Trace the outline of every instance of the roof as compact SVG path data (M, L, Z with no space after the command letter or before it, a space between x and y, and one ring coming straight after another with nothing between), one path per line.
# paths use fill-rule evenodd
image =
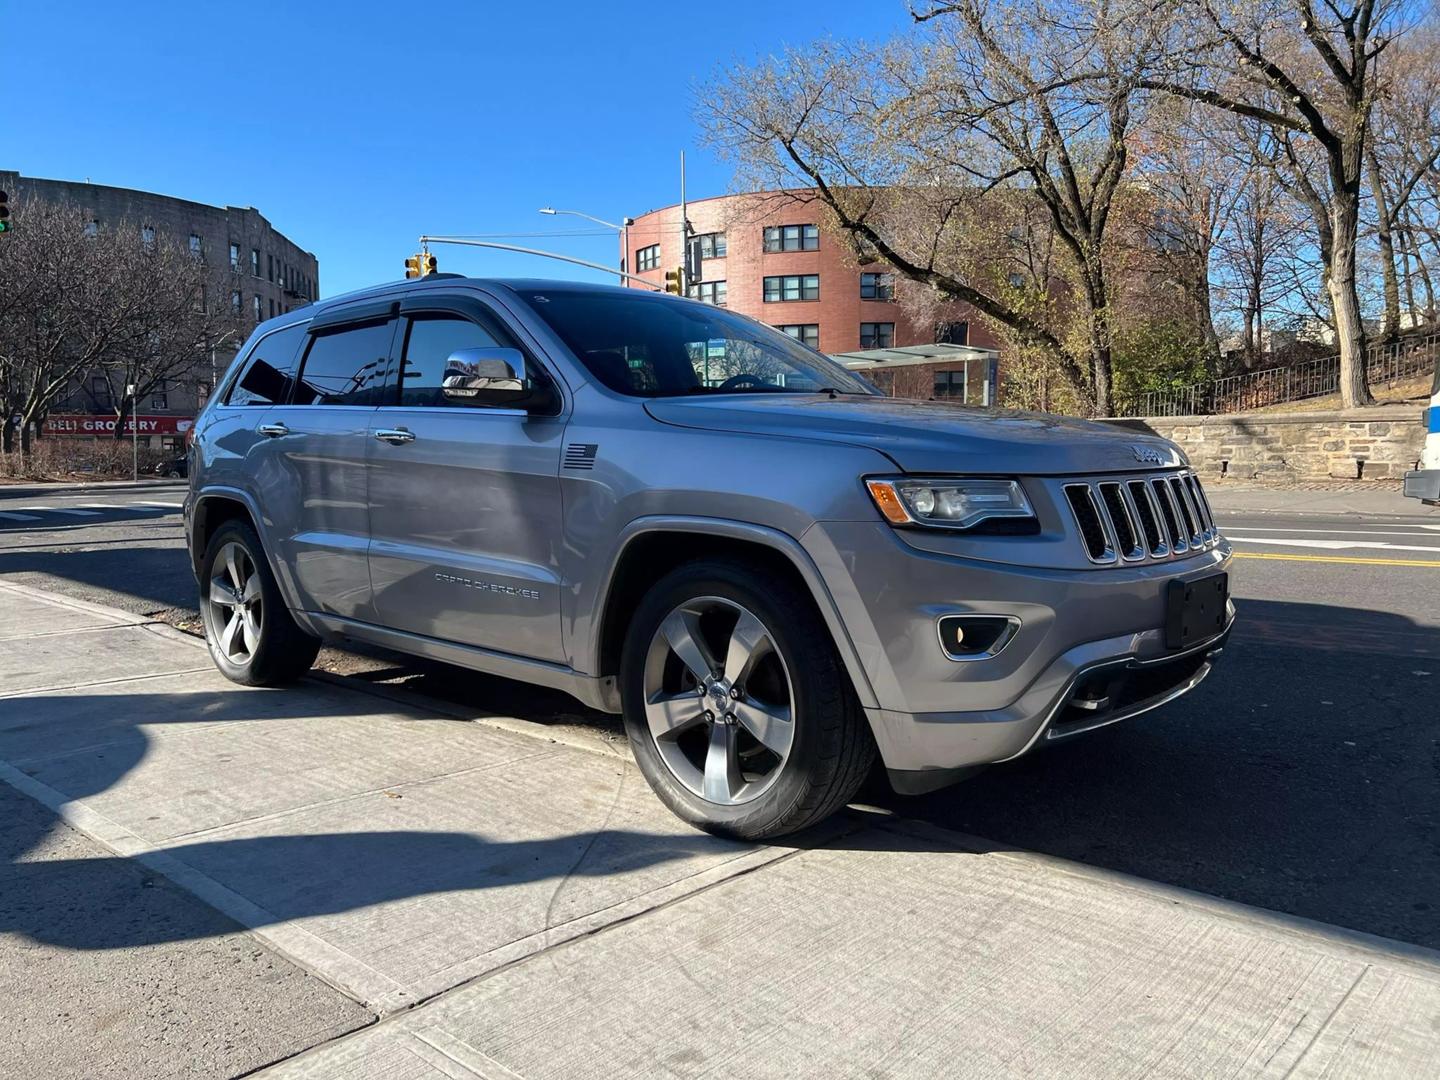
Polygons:
M831 354L832 358L851 370L872 370L933 363L967 361L971 359L988 360L999 357L998 350L944 343L907 346Z

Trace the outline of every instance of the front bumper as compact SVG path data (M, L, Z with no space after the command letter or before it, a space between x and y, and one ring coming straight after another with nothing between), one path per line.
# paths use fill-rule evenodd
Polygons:
M1182 651L1165 647L1165 589L1175 580L1192 581L1228 568L1231 553L1224 541L1200 553L1168 562L1081 570L1058 570L961 558L916 548L882 524L826 523L802 539L824 576L871 684L878 705L866 710L883 760L897 789L911 793L944 786L974 767L1015 758L1041 744L1062 740L1154 709L1194 687L1208 675L1233 621L1234 605L1227 605L1225 630ZM954 613L1013 615L1021 627L1005 648L992 658L960 663L946 656L936 636L936 619Z
M920 794L938 789L972 772L977 766L1014 759L1040 746L1053 744L1139 715L1169 703L1200 684L1209 675L1227 640L1235 617L1231 604L1226 631L1187 650L1144 660L1132 655L1096 658L1134 645L1130 637L1087 643L1062 655L1048 674L1064 677L1058 694L1053 692L1054 678L1047 678L1009 708L986 713L871 716L872 722L909 728L908 746L919 756L906 767L887 767L892 786L901 794ZM935 762L961 760L959 765L919 764L920 759Z
M1407 497L1415 498L1427 502L1440 502L1440 469L1421 469L1404 473L1403 494Z

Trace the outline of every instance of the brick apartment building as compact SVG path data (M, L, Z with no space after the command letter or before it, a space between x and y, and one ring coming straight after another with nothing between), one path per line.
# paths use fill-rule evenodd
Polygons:
M847 245L823 228L824 205L782 191L713 197L686 203L686 214L701 251L701 281L690 286L690 296L740 312L778 328L835 357L888 392L907 397L944 399L979 404L993 404L999 343L965 303L905 304L907 290L925 289L890 272L880 263L861 265ZM679 204L641 214L628 228L628 251L622 252L623 268L658 284L684 261Z
M251 325L314 301L319 296L318 259L275 229L255 207L220 207L154 193L91 183L23 177L17 172L0 170L0 189L8 192L13 207L31 199L75 207L88 215L89 228L135 228L143 238L162 234L187 245L198 255L241 275L238 295L229 298ZM199 412L215 380L233 358L238 341L141 401L137 410L141 442L158 450L178 449L189 421ZM87 373L81 375L53 410L44 430L47 435L65 437L113 435L115 421L106 380Z

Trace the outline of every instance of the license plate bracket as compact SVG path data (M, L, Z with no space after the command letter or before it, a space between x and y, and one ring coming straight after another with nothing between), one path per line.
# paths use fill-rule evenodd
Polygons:
M1228 573L1222 572L1192 580L1172 580L1167 587L1164 631L1166 648L1182 649L1219 634L1225 627L1228 592Z

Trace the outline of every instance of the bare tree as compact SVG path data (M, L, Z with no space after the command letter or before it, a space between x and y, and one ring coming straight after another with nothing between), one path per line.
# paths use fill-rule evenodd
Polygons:
M1383 283L1383 339L1391 343L1399 336L1402 283L1404 277L1406 303L1412 326L1419 318L1411 273L1424 274L1427 293L1431 288L1427 273L1412 240L1403 234L1412 217L1411 202L1422 182L1433 174L1440 159L1440 37L1432 27L1424 27L1395 42L1390 52L1384 83L1376 106L1372 140L1366 152L1374 231ZM1432 295L1426 299L1426 311L1434 311Z
M0 407L4 409L4 449L13 450L18 429L21 452L28 452L30 434L81 376L100 376L119 386L117 418L123 421L133 407L134 397L153 391L160 382L206 358L209 347L236 338L239 317L229 308L228 280L164 235L145 240L138 224L119 222L98 229L76 208L29 199L16 206L15 227L0 244ZM126 395L125 386L138 387L138 394Z
M1340 353L1341 402L1350 407L1372 402L1365 376L1365 337L1357 271L1362 185L1376 91L1376 61L1403 29L1408 7L1400 0L1324 0L1319 11L1311 0L1188 0L1185 9L1194 17L1177 23L1163 73L1145 80L1146 87L1193 100L1266 124L1278 140L1293 171L1293 189L1313 213Z
M1111 302L1106 243L1112 203L1126 171L1137 86L1160 28L1142 6L1098 0L952 0L913 7L916 33L881 50L827 43L767 62L729 78L709 95L704 121L715 144L738 160L741 177L768 186L804 188L828 208L839 230L904 276L933 288L943 299L961 299L1001 326L1023 348L1050 352L1081 407L1109 413L1112 381ZM1032 289L1020 270L997 272L995 253L1029 244L1028 207L1038 209L1055 244L1054 278ZM998 229L1002 243L980 242Z

